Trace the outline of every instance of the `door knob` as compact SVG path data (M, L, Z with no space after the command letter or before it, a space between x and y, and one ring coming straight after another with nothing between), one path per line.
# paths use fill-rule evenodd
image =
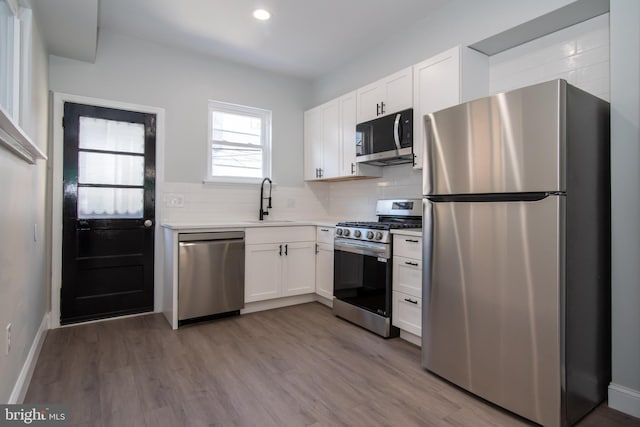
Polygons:
M152 226L153 224L154 223L150 220L149 219L145 220L143 224L144 226L144 227L148 228Z

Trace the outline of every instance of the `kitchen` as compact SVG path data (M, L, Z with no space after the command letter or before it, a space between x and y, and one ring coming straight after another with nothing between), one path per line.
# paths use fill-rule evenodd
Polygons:
M163 107L166 113L164 157L164 170L158 169L158 200L164 202L158 222L226 221L232 218L257 219L258 187L202 184L204 169L192 166L202 164L202 141L206 140L206 117L193 113L199 103L205 111L208 98L221 99L245 105L268 106L274 113L273 146L273 207L270 219L306 219L324 217L374 220L375 200L401 197L420 198L420 172L404 165L385 167L382 179L303 184L302 113L307 109L460 44L471 44L570 3L557 1L516 6L497 1L490 7L452 1L439 9L437 17L396 37L393 41L406 43L407 49L397 50L391 41L362 56L351 66L317 80L311 85L306 81L143 41L107 28L101 29L95 63L49 56L47 76L36 81L40 88L31 93L41 101L43 90ZM4 304L18 300L16 308L3 305L3 324L14 322L12 357L6 371L8 388L4 395L9 395L44 314L48 312L50 293L44 235L40 235L33 258L31 246L3 249L3 265L17 264L25 267L19 272L11 272L7 282L26 283L30 285L8 285L2 291ZM637 329L634 306L637 284L634 279L633 242L627 242L628 228L635 229L637 220L616 221L616 212L624 216L635 208L614 199L614 300L614 312L621 316L614 323L613 383L625 386L624 390L638 390L636 340L630 331ZM37 170L27 169L7 154L4 181L20 188L32 188L38 202L11 191L7 197L17 209L3 223L3 232L10 241L19 242L24 235L32 236L35 222L41 234L46 224L45 208L48 191L44 179L43 162L37 163ZM611 96L615 110L615 91L625 80L634 43L628 41L629 26L612 24L637 10L624 3L611 2ZM614 168L614 197L617 185L629 186L636 168ZM46 131L37 119L22 126L36 131L38 141L45 141ZM31 259L44 267L28 274ZM617 160L631 162L635 158L631 150ZM504 13L499 21L491 18L498 10ZM289 126L275 126L279 122L288 122ZM616 169L621 173L616 182ZM615 262L624 263L616 269Z

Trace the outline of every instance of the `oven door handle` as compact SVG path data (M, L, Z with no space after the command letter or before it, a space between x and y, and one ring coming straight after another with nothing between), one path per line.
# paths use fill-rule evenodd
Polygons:
M368 256L372 256L380 258L389 259L390 257L390 251L388 247L390 245L383 245L386 247L373 247L369 245L365 245L353 242L340 240L334 240L334 251L340 251L358 254Z

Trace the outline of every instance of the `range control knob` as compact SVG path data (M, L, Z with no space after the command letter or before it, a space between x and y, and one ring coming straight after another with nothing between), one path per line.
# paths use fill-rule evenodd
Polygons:
M343 234L343 236L348 237L350 234L350 230L348 229L344 229Z
M375 236L374 235L373 231L368 231L366 235L367 239L371 239Z
M341 228L337 228L336 230L336 234L339 236L341 236L343 234L343 230Z
M361 236L361 231L359 230L355 230L354 235L356 238L360 238Z
M376 231L375 239L377 240L381 240L383 236L382 232L378 231L377 233Z

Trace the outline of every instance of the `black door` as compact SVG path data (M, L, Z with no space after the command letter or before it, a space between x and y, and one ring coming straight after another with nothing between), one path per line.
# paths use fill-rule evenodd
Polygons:
M154 289L153 278L155 171L155 115L66 102L64 107L63 238L62 259L61 323L65 324L153 310Z

